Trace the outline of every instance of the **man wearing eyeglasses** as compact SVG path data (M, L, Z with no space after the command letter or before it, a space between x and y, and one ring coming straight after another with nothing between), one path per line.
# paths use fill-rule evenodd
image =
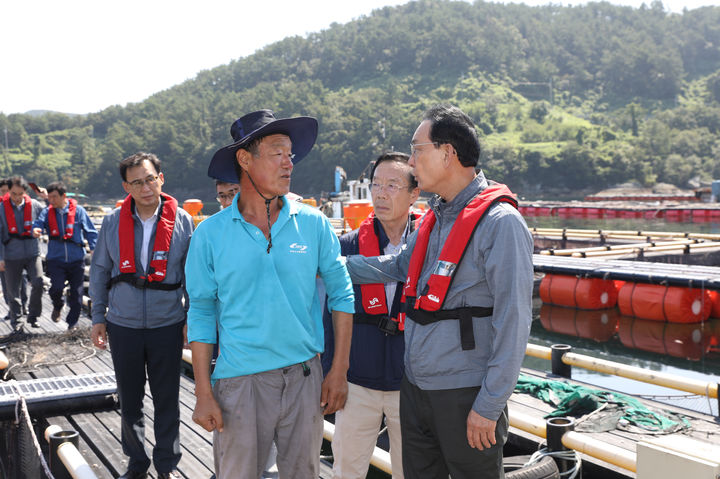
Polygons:
M37 319L40 315L42 310L42 295L43 291L42 266L40 257L38 240L32 235L32 224L44 207L41 203L30 198L27 194L28 184L22 176L16 176L9 179L9 192L4 196L0 210L0 271L4 271L7 289L10 300L10 318L13 329L17 331L21 329L23 325L20 319L22 310L21 301L21 286L23 287L23 271L25 271L31 286L31 292L29 300L28 322L32 327L37 327Z
M410 164L421 189L435 194L428 203L430 209L409 241L407 249L394 256L372 257L348 256L348 268L354 282L405 281L404 298L407 314L405 334L405 375L401 383L400 400L404 473L407 478L445 477L493 479L503 477L502 452L508 429L507 401L514 388L525 351L530 328L533 275L533 240L517 208L515 197L505 185L487 181L482 172L475 170L480 154L480 145L473 121L456 106L440 105L427 110L412 139Z
M231 205L234 198L237 193L240 189L239 184L235 183L226 182L221 180L216 180L216 194L217 192L216 200L220 203L221 209L224 209Z
M355 311L348 377L348 396L345 407L335 414L335 431L332 442L333 458L333 477L337 479L358 479L366 477L370 460L384 415L390 440L390 452L393 478L403 478L399 404L399 392L403 369L404 344L401 305L402 282L354 285ZM419 188L408 163L409 155L399 152L387 152L376 159L370 172L371 192L374 210L362 223L358 229L344 235L340 239L342 256L361 254L367 256L399 253L404 247L408 237L414 230L416 216L410 213L410 208L418 198ZM333 358L334 346L332 321L327 310L324 319L325 330L325 352L322 357L324 368L328 368Z
M105 349L109 341L115 372L121 409L121 440L124 452L129 458L128 469L121 479L145 479L151 462L144 448L144 422L143 405L146 377L153 397L155 442L152 461L160 479L179 478L176 467L180 459L179 436L179 382L187 302L183 305L184 287L184 264L193 228L192 217L180 207L176 199L162 192L164 181L159 159L153 154L140 152L122 160L120 167L123 188L128 194L122 205L104 218L92 260L90 276L90 294L92 301L92 340L96 347Z

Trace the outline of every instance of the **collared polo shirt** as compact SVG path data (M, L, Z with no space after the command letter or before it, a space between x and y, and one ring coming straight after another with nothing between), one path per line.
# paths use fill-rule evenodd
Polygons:
M321 304L316 291L316 276L320 276L325 284L329 309L351 313L355 311L352 285L340 252L339 242L327 218L316 209L283 198L283 207L271 228L272 248L267 252L268 240L259 228L245 220L239 211L236 196L231 206L200 223L193 236L186 263L186 280L190 303L188 315L188 338L190 342L219 343L219 356L212 376L213 380L250 374L279 368L305 361L323 351L324 341Z

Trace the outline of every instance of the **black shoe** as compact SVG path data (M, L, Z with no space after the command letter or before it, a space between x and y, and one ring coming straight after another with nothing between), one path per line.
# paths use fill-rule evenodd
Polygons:
M67 330L72 330L77 328L78 326L78 321L73 322L75 323L68 323Z
M147 479L148 475L147 472L142 472L130 470L127 471L127 472L118 478L119 479Z
M59 322L61 313L63 308L62 307L62 306L58 308L53 308L53 310L51 314L51 319L55 322Z
M158 479L182 479L182 477L177 470L174 470L170 472L164 472L158 473Z
M40 327L37 321L37 318L28 318L28 323L34 328L38 328Z
M11 313L9 311L3 319L3 320L7 321L12 319Z

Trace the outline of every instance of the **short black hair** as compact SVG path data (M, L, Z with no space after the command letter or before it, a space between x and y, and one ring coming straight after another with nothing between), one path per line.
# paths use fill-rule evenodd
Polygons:
M14 186L18 186L22 187L26 192L29 186L26 180L21 176L13 176L7 180L8 182L8 187L11 188Z
M127 181L127 170L133 167L140 166L145 161L149 161L153 166L158 175L161 171L161 162L155 154L143 152L138 152L122 160L119 165L120 173L123 181Z
M5 186L9 188L10 188L10 183L9 178L2 178L4 179L0 179L0 187Z
M51 182L46 188L46 189L48 193L55 191L61 196L65 195L67 191L66 187L62 181Z
M470 117L457 107L449 104L440 104L432 107L424 113L423 120L430 120L430 140L438 145L449 144L453 146L457 153L460 163L466 167L476 167L480 156L481 149L480 144L475 126Z
M383 162L393 161L407 165L409 160L409 155L401 152L387 151L382 154L375 160L370 173L370 181L372 182L376 168ZM418 185L417 181L411 170L408 174L409 185L409 189L415 189Z

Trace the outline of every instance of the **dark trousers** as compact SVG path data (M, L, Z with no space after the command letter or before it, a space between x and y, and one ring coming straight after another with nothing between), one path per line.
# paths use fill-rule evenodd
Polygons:
M175 469L181 457L179 439L179 388L183 339L183 323L155 329L136 329L123 327L107 322L107 331L115 372L121 411L121 441L124 454L129 457L128 469L136 471L147 471L151 463L144 446L144 424L143 401L145 392L146 370L154 407L154 425L155 445L153 449L153 462L158 473L169 472Z
M496 444L490 448L480 451L469 446L467 436L467 416L481 387L476 387L441 390L422 390L403 378L400 391L400 416L402 435L402 450L404 474L406 479L447 479L449 474L453 479L503 479L504 475L502 463L503 446L507 439L508 430L507 407L498 420L496 427Z
M5 272L0 272L0 282L5 303L9 308L10 304L10 298L6 283L5 276ZM27 304L27 278L23 274L21 288L20 286L21 302L24 308Z
M39 256L16 260L5 259L5 275L6 285L10 299L10 306L11 320L14 324L21 315L21 288L23 281L23 271L27 272L27 277L31 287L31 292L29 300L29 304L28 319L32 321L36 319L40 316L42 309L42 298L43 290L42 267L41 260Z
M82 303L84 272L84 260L68 263L57 260L47 260L47 273L51 281L51 285L49 291L49 295L55 309L61 309L64 303L63 298L63 294L66 280L69 284L69 297L68 301L69 311L66 318L68 325L72 326L76 324L80 315Z

